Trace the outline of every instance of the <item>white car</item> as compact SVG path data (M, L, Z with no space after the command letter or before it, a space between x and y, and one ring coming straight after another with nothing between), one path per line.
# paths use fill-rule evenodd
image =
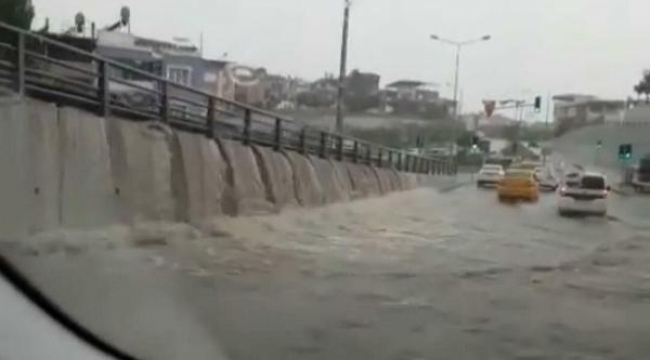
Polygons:
M552 169L544 167L540 167L535 170L534 175L536 180L538 183L540 190L546 191L550 191L552 192L556 190L559 186L556 176L552 170Z
M610 189L605 176L599 173L584 173L575 184L568 184L563 186L558 193L558 211L561 216L573 214L595 215L606 216L608 207L608 197Z
M477 176L477 186L481 187L490 185L493 186L497 185L505 176L505 171L501 165L493 164L485 164L480 170Z

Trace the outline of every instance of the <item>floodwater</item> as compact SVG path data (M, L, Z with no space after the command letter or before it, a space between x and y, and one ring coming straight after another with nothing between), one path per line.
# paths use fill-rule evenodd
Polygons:
M289 210L279 215L220 220L207 234L179 225L144 228L132 232L117 228L106 234L60 234L21 245L4 244L3 250L62 307L102 336L142 358L155 359L400 359L642 359L650 357L650 321L650 222L634 209L647 208L647 202L613 195L609 218L559 218L553 193L544 195L537 204L499 204L492 190L480 190L469 184L459 187L429 188L322 208Z

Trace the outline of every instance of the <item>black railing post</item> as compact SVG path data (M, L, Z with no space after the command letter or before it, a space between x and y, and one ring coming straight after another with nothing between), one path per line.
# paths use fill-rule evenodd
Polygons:
M109 115L110 111L110 94L109 83L108 64L104 61L100 60L99 64L98 84L99 106L99 115L105 117Z
M299 145L300 151L303 155L306 154L306 130L305 128L302 128L299 135Z
M354 142L353 149L353 159L352 159L354 163L357 163L358 161L359 149L359 145L358 141L355 140Z
M250 108L246 108L244 114L244 118L243 139L243 143L246 145L250 145L251 139L251 116L252 116Z
M405 156L405 165L404 167L406 172L410 172L411 170L411 156L407 154Z
M276 118L275 121L275 129L274 144L274 148L277 152L278 151L282 148L282 131L283 133L282 126L282 119L280 118Z
M382 167L383 149L381 148L379 148L378 152L378 156L377 165L378 167Z
M25 94L25 74L26 70L25 53L25 37L23 33L18 33L17 54L16 65L17 69L15 89L17 93L21 96Z
M211 139L214 138L215 126L215 101L214 97L210 96L209 95L208 100L206 118L206 123L207 127L206 132L206 136Z
M167 81L163 81L161 85L161 111L160 118L163 123L169 123L170 115L169 90L169 84Z
M320 157L323 158L327 158L327 147L328 133L323 131L322 133L321 131L320 148Z
M397 155L397 170L401 171L402 169L402 161L403 155L400 151Z
M371 146L368 144L366 147L366 163L367 165L371 165Z
M394 164L393 163L393 152L392 150L388 150L388 167L392 168Z
M338 161L342 161L343 159L343 148L344 140L342 136L338 135L337 136L337 159Z

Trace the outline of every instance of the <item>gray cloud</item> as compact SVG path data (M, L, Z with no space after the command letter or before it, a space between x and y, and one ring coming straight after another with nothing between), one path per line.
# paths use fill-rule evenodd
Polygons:
M349 67L379 72L384 83L401 78L420 79L444 84L453 80L453 49L428 39L430 33L457 39L467 39L489 33L494 40L463 49L461 76L465 109L479 109L483 98L544 95L548 92L585 92L607 97L622 98L632 93L631 89L643 68L650 67L650 52L646 16L650 10L650 2L639 0L355 0L352 7ZM337 73L343 0L133 0L128 5L132 8L133 32L143 35L168 39L175 35L189 37L197 41L203 31L206 54L215 58L228 51L231 60L266 67L271 71L314 79L326 72ZM38 15L36 26L48 15L55 27L71 23L75 12L83 11L89 20L104 24L116 20L120 5L98 0L73 1L67 0L34 0ZM450 97L450 87L442 87Z

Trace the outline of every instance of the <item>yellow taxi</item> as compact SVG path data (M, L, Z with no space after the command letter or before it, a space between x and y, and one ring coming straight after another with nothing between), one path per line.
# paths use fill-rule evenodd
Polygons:
M509 169L506 173L504 177L499 183L497 189L498 197L500 201L522 199L533 202L535 202L539 199L538 185L535 180L533 171L522 169Z

